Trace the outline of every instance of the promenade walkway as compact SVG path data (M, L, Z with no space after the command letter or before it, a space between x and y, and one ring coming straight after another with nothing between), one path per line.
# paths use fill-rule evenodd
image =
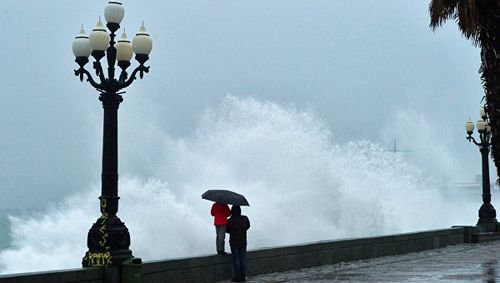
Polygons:
M248 282L500 282L500 241L496 241L478 244L465 244L403 255L385 257L353 262L349 262L294 271L262 275L248 278Z

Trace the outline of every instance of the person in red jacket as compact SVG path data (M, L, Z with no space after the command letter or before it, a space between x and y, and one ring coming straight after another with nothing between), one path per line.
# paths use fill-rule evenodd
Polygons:
M225 240L226 226L228 222L227 218L232 214L227 204L219 203L214 203L211 209L211 215L214 216L214 223L216 230L216 244L217 254L224 254L222 255L228 254L224 251L225 249Z

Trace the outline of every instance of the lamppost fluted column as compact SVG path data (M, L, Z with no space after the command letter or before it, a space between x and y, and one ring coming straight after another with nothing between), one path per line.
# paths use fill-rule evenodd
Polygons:
M106 198L107 204L105 212L110 216L115 216L118 210L118 127L118 111L119 105L123 100L122 96L115 93L103 93L100 97L103 107L104 114L103 123L103 141L102 164L102 173L101 177L102 181L102 193L101 200Z
M135 80L138 73L141 80L145 73L149 73L149 68L144 65L149 58L152 47L152 40L146 32L143 23L131 44L124 32L117 43L115 40L115 33L120 27L120 23L125 13L120 1L114 0L108 3L105 10L106 26L109 31L109 35L100 19L88 38L82 28L73 43L73 51L80 69L75 70L75 75L79 77L82 82L84 78L99 92L99 99L102 103L103 111L103 140L101 186L100 207L101 215L89 230L87 240L88 249L82 261L83 267L98 266L104 267L113 266L119 266L124 260L132 257L132 252L129 248L130 244L130 237L129 230L117 215L119 198L118 193L118 110L123 98L120 91L132 84ZM126 70L130 65L130 61L134 53L139 64L129 76ZM85 68L91 54L94 59L93 66L96 76L96 80ZM104 72L101 59L105 57L108 64L107 77ZM116 80L115 71L115 64L121 68L120 76Z
M489 146L482 146L480 150L482 157L482 186L483 192L482 190L483 203L490 203L491 201L490 183L489 176Z
M491 193L489 175L489 148L491 144L490 139L491 134L485 131L482 133L480 133L480 137L481 141L480 150L482 157L482 197L483 203L479 210L478 214L479 214L478 226L483 227L483 230L489 232L495 232L497 223L496 216L496 211L491 202Z
M477 225L482 232L497 232L497 226L496 211L491 202L491 193L489 175L489 155L491 143L491 129L488 123L488 118L485 113L486 113L482 107L481 112L482 119L477 121L476 125L479 133L479 142L475 140L475 139L472 135L474 128L472 121L468 121L465 126L468 135L466 139L478 146L482 157L482 200L483 202L478 212L479 219L478 220Z

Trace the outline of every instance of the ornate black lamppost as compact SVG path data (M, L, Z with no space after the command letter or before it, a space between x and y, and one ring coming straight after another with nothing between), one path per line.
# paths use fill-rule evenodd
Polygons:
M115 33L120 27L120 23L124 15L124 9L120 1L114 0L109 2L105 9L105 18L107 22L108 34L100 19L88 38L85 34L83 27L73 42L73 52L80 67L75 72L82 82L85 76L87 80L99 93L99 99L102 103L104 111L102 169L102 189L100 198L100 206L101 216L93 225L89 231L87 241L88 249L83 260L83 266L119 266L123 260L133 257L130 248L130 234L123 222L117 217L118 205L118 155L117 136L118 108L123 99L120 91L127 87L135 80L138 73L142 79L144 73L148 73L150 69L143 64L148 60L152 45L152 40L146 32L143 24L131 43L124 32L120 40L115 44ZM93 65L97 77L96 81L84 67L89 61L90 54L95 58ZM133 52L139 64L128 77L126 70L129 67ZM108 68L106 77L100 60L106 55ZM115 78L115 65L116 61L121 70L119 78Z
M481 232L496 232L497 226L496 211L491 202L491 198L489 174L489 154L491 143L490 141L491 137L491 129L488 123L488 118L484 107L482 107L480 112L482 119L478 120L476 124L479 134L479 142L476 141L472 135L474 128L474 123L471 121L466 122L465 126L468 136L466 137L469 142L472 142L479 147L482 157L482 197L483 203L479 210L479 219L477 225Z

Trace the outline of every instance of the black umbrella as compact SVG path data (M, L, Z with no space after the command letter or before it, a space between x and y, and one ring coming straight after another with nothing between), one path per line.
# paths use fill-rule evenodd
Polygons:
M227 190L207 190L202 196L203 199L210 200L215 202L228 204L242 206L249 206L249 204L245 197L243 195Z

